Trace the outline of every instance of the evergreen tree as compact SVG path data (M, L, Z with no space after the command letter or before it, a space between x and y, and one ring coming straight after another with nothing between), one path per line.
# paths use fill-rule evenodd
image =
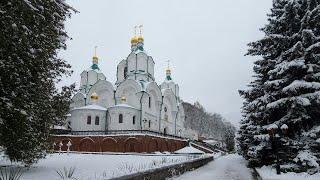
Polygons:
M75 84L70 85L72 86L66 86L62 87L62 91L61 92L56 94L53 98L52 108L55 112L55 116L52 123L54 124L52 125L57 125L62 126L66 125L66 115L69 113L70 109L71 98L74 94L76 90L75 89Z
M249 44L250 48L247 55L259 56L263 58L255 62L254 70L255 74L255 81L251 82L248 90L240 91L240 94L245 100L243 108L243 116L238 139L240 148L240 152L245 158L249 160L249 165L254 166L281 164L283 171L302 171L315 172L319 167L320 155L319 157L320 139L320 71L320 0L275 0L268 19L269 23L261 30L266 34L264 38L260 40ZM276 139L277 142L275 146L270 141Z
M0 2L0 106L0 144L4 149L6 155L13 161L20 161L28 165L34 163L40 158L44 157L48 146L47 142L52 121L62 113L54 104L61 94L56 91L55 84L60 81L62 76L71 74L70 65L57 56L58 50L66 48L65 41L68 37L64 29L64 22L70 15L73 9L62 0L25 0L21 1L17 0L6 0Z

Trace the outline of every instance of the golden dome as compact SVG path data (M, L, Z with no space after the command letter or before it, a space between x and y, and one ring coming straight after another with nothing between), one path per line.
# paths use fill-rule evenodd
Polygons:
M171 73L171 69L169 68L167 68L166 71L167 75L169 73Z
M123 96L121 98L121 103L125 103L126 102L126 98L127 97Z
M137 43L138 42L138 38L139 37L135 36L131 38L131 43L134 44L132 43Z
M98 58L95 54L92 58L93 60L93 62L98 63Z
M143 35L142 37L141 34L138 38L139 43L140 41L144 41Z
M100 98L99 97L96 92L93 92L90 97L92 101L96 101Z

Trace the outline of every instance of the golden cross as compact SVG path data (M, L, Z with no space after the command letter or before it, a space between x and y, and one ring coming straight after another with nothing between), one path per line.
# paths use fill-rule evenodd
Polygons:
M94 49L94 56L98 55L97 54L97 46L95 46Z
M134 26L134 36L138 35L137 34L137 30L138 26Z
M139 25L140 36L142 36L142 29L143 25Z

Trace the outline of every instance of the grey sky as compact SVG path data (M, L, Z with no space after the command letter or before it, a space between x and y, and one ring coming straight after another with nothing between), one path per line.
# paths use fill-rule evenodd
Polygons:
M94 46L98 46L99 65L109 81L116 82L116 65L130 53L130 39L133 34L133 26L140 24L144 25L145 50L155 59L155 76L158 83L164 81L166 61L171 60L172 74L173 80L180 84L180 94L183 100L190 102L199 101L210 112L216 112L220 113L238 127L242 100L238 94L238 89L242 89L251 81L253 57L244 56L247 49L247 43L261 38L263 34L258 30L267 22L266 14L270 11L272 0L152 0L68 0L69 4L81 12L73 15L71 19L66 22L66 29L73 40L67 42L68 47L66 51L60 53L72 66L75 73L64 81L65 85L80 81L80 73L91 65Z

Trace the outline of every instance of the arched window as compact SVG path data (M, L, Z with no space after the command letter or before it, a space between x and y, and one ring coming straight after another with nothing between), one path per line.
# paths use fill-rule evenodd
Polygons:
M99 116L96 116L95 119L95 125L99 125Z
M89 116L91 115L87 116L87 124L91 124L91 116Z
M119 123L123 123L123 115L121 114L119 114Z
M132 120L133 124L135 124L136 116L133 116Z
M164 111L167 112L167 107L164 107Z
M126 66L124 69L124 78L126 78L127 74L127 72L128 68Z
M151 108L151 97L149 97L149 102L148 105L149 103L149 108Z
M148 125L150 129L151 127L151 120L149 120Z

